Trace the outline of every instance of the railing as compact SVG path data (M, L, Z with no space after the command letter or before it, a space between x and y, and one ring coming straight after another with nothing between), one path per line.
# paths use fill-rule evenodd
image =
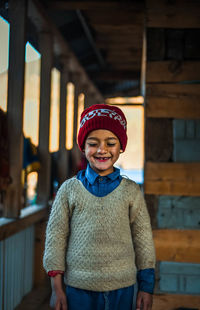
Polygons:
M5 220L6 223L2 225L2 218L0 222L0 310L13 310L21 301L23 297L32 290L34 283L37 279L35 279L34 266L41 264L41 255L39 255L35 245L35 241L37 238L37 227L36 223L45 218L47 212L46 208L35 206L24 211L19 219L13 220ZM36 262L34 258L35 256L39 257L40 262Z
M0 257L1 271L1 286L0 299L2 304L0 309L9 310L13 310L20 302L23 296L30 292L32 288L33 282L33 265L34 243L34 225L26 229L21 231L14 235L0 242L1 253Z

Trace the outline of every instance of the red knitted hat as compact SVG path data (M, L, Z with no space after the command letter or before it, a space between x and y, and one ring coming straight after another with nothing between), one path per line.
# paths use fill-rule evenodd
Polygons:
M117 107L104 104L97 104L91 106L83 111L81 115L80 124L80 128L78 134L78 144L81 151L83 151L86 138L89 133L94 130L101 129L105 129L110 131L114 133L118 138L121 144L121 147L124 152L127 142L127 136L126 132L127 128L127 122L124 114L121 109Z

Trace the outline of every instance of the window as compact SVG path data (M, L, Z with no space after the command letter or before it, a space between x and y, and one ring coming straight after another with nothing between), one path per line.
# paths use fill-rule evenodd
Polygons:
M73 83L68 83L67 86L67 100L66 119L66 149L69 150L73 148L73 139L74 121L74 88L75 88Z
M55 67L53 70L52 68L51 81L51 98L50 117L50 129L49 144L49 148L50 152L54 152L58 151L59 147L59 134L60 116L59 118L60 112L60 73Z
M24 134L26 138L30 138L32 143L38 147L39 124L39 108L40 102L39 104L40 96L40 73L41 57L37 50L27 41L25 53L25 82L24 105L24 109L23 128Z
M85 97L83 93L81 93L78 97L78 106L77 121L77 134L79 130L80 120L81 115L84 109L84 99Z
M8 76L8 72L9 52L9 33L10 29L9 24L5 19L0 16L0 36L1 40L0 49L0 95L0 107L5 113L7 110L7 94Z
M127 147L125 152L121 154L117 162L116 161L116 166L120 167L121 173L123 175L127 175L131 179L140 184L144 183L143 182L144 157L144 108L141 104L141 106L119 106L122 110L126 116L128 125L127 128L128 140Z

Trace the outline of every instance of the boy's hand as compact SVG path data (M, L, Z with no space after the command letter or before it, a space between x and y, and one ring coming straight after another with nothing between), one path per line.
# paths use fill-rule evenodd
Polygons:
M64 294L63 290L59 290L57 291L53 290L52 293L50 301L50 307L54 308L56 310L67 310L67 302L65 292Z
M152 309L153 299L153 295L149 293L141 291L139 291L137 296L136 309L137 310L150 310Z

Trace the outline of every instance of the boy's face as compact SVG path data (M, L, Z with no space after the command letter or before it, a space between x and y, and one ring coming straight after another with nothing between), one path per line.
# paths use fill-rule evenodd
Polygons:
M91 168L95 171L100 175L102 176L107 175L113 172L113 166L114 164L117 160L119 156L121 147L120 144L118 137L113 133L111 131L102 129L98 129L91 132L89 134L86 139L85 144L85 155L90 164Z

